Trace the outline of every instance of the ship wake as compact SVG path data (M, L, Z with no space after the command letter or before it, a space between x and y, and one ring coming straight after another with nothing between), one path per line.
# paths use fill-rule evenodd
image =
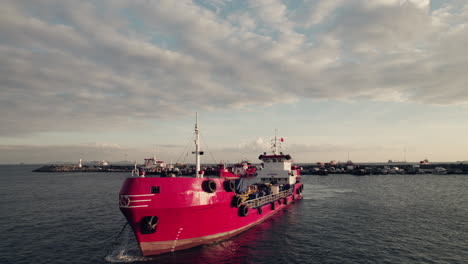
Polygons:
M309 184L305 183L307 184L304 184L304 190L302 194L304 200L325 200L331 198L333 198L351 193L354 193L355 191L351 189L337 188L330 188L329 186L314 184L316 185Z
M115 239L115 240L112 246L105 257L105 260L110 263L124 263L139 262L143 262L151 260L151 258L147 258L142 256L139 249L136 241L133 234L130 226L126 224L122 229Z

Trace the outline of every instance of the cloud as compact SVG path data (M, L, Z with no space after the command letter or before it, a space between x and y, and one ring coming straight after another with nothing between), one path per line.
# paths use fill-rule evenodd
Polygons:
M45 145L47 146L39 145L34 146L28 145L0 145L0 159L2 163L11 164L23 163L36 164L47 162L63 161L76 162L81 158L85 161L104 160L120 161L126 158L125 154L132 150L126 149L118 146L112 145L88 144L82 145L64 145L60 146L56 145ZM48 161L44 160L46 154Z
M346 1L342 0L331 0L329 1L320 1L315 5L310 5L306 7L306 11L308 12L307 16L305 18L304 24L307 28L308 27L316 25L323 23L325 19L329 18L334 11L341 5Z
M468 44L468 2L451 0L437 10L429 10L427 1L339 1L304 1L303 7L280 1L254 1L245 3L212 1L199 4L188 1L123 1L77 2L48 0L39 2L3 1L0 17L0 117L2 121L0 136L28 135L48 131L100 131L140 126L151 120L180 117L201 108L206 110L235 109L312 99L408 101L429 104L468 104L468 76L464 71L468 66L466 56Z
M277 142L279 152L280 151L290 153L309 153L334 152L359 151L366 150L370 148L374 149L378 149L382 147L379 147L374 146L370 147L365 146L357 147L348 145L338 144L311 144L313 145L303 144L289 143L287 138L284 142ZM247 154L254 154L256 155L265 152L269 152L273 151L272 146L274 141L273 139L266 141L261 137L256 138L258 139L240 143L237 147L233 148L226 148L216 150L222 152L235 152Z
M246 154L258 154L262 153L267 150L269 150L271 146L269 142L265 142L262 136L255 139L256 140L245 141L238 143L237 146L227 147L218 148L217 150L213 150L220 153L224 153L223 156L226 153L234 153L243 155Z
M164 158L167 162L172 161L176 162L183 161L180 154L183 150L183 145L165 144L158 145L156 151L149 146L136 148L123 146L114 143L96 142L87 142L89 143L75 144L53 145L12 145L0 144L0 161L4 164L11 164L24 163L35 164L55 162L59 161L72 162L76 162L80 159L86 161L104 160L112 162L126 160L132 161L136 160L138 163L142 163L144 158L152 157L154 154L159 158ZM159 156L160 153L164 153L164 157ZM179 158L182 160L177 160Z

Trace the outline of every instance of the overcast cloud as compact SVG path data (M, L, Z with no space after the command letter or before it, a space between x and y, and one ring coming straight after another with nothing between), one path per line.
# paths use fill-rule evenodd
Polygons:
M359 100L466 106L468 102L468 56L468 2L463 0L437 1L432 4L427 0L335 0L319 1L305 0L298 2L274 0L248 1L125 1L121 0L95 1L71 1L53 0L37 1L3 0L0 15L0 137L8 138L29 137L44 132L66 133L71 132L120 131L164 119L173 119L193 114L195 109L213 112L222 109L247 109L251 107L289 103L307 100ZM269 144L257 143L238 147L250 152ZM333 146L339 151L347 146ZM7 143L2 148L12 148Z
M299 98L360 100L411 101L432 104L467 104L468 62L468 3L464 1L449 1L438 9L430 10L428 1L367 1L361 0L305 1L302 7L288 6L288 1L245 1L241 3L216 1L197 2L177 1L14 1L2 1L0 20L0 109L2 124L0 135L29 134L44 131L69 131L102 129L98 124L105 121L111 128L128 126L145 118L173 117L190 113L195 106L207 109L234 108L294 101ZM235 8L237 3L245 8Z

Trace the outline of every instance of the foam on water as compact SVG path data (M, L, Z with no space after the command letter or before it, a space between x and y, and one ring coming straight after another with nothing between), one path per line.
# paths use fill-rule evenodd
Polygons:
M135 238L129 225L125 224L122 230L117 237L109 253L105 257L105 261L112 263L124 263L141 262L150 261L152 258L143 257L140 252Z

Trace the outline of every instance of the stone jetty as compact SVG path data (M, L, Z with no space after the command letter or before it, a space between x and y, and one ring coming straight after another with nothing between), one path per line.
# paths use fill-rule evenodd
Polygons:
M33 172L130 172L133 170L134 166L130 165L118 165L96 166L83 166L81 167L77 165L46 165L37 169L33 170Z

